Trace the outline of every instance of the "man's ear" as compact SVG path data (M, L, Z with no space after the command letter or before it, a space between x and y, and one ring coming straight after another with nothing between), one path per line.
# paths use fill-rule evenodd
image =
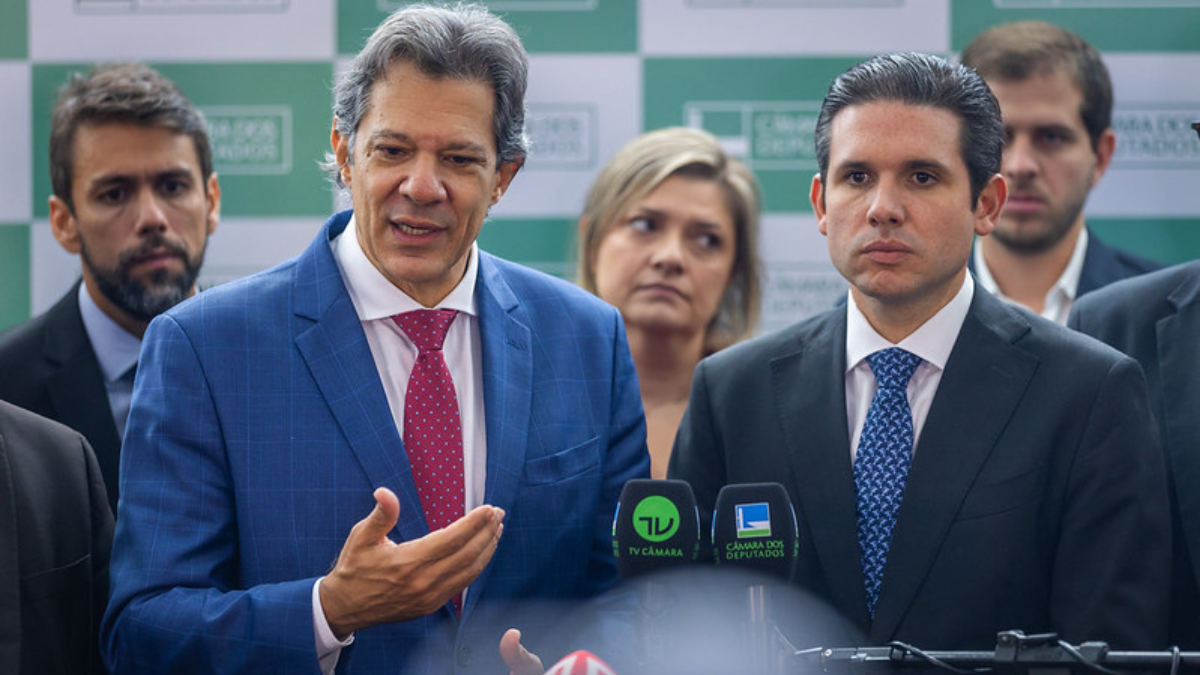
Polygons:
M1106 171L1112 160L1115 153L1115 146L1116 140L1115 133L1111 128L1105 130L1097 140L1095 149L1096 161L1092 182L1093 187L1098 183Z
M501 163L497 169L499 178L492 194L491 205L495 205L505 193L515 176L523 166L524 162L524 157L516 160Z
M208 220L207 231L210 236L216 229L220 219L221 192L217 175L215 172L210 175L206 188L207 212Z
M826 223L825 216L824 189L819 172L813 176L810 188L810 203L816 217L819 232L823 235L827 235Z
M71 209L66 202L57 196L51 196L49 199L51 232L62 248L73 254L79 254L82 248L78 228L78 222Z
M975 222L974 231L979 236L987 236L993 231L997 223L1004 205L1007 199L1007 183L1001 174L994 174L981 192L975 206Z
M352 149L349 144L349 138L342 135L338 128L338 121L335 117L332 124L330 142L342 181L349 187L351 180L351 173L349 170L349 162Z

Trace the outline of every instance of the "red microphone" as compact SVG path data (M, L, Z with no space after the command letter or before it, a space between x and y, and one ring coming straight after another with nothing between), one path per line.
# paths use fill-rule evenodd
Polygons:
M572 653L557 662L550 670L546 671L545 675L616 675L612 668L597 656L585 650L581 650Z

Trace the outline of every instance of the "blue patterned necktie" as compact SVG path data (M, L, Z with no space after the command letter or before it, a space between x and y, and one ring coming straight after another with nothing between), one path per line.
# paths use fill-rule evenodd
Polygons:
M899 348L889 348L868 356L867 360L876 378L877 390L869 407L860 437L853 470L857 496L857 534L861 555L869 614L873 617L886 565L890 541L911 461L914 438L913 422L907 398L907 384L921 361L918 356Z

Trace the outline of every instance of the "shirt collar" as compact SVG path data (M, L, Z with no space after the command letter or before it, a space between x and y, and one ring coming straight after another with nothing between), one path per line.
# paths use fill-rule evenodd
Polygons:
M1082 272L1088 241L1088 232L1086 227L1081 230L1068 264L1061 275L1047 293L1047 299L1058 293L1064 294L1071 302L1075 299ZM973 255L976 274L982 287L1000 299L1011 302L1000 290L982 255L982 247L977 244L974 248Z
M392 284L374 265L367 257L358 240L356 218L352 215L344 231L330 243L350 296L360 320L367 321L388 318L401 313L425 308L423 306ZM478 246L473 242L468 257L467 268L461 282L434 308L441 309L451 309L473 316L477 314L474 290L478 271Z
M88 293L86 285L81 283L79 287L78 300L83 323L94 353L106 382L112 383L120 378L137 363L141 344L141 339L130 333L105 314Z
M897 346L914 354L940 370L944 369L970 307L974 292L974 284L971 273L967 273L960 289L952 299L932 317L898 344L893 344L880 335L870 324L857 306L851 293L847 303L847 371L852 370L869 355L881 350Z

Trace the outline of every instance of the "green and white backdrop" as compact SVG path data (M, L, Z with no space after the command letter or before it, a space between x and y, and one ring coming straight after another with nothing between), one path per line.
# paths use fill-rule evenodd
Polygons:
M917 50L954 56L976 32L996 23L1035 17L1074 29L1102 50L1115 80L1119 145L1113 167L1088 202L1089 220L1107 240L1169 264L1200 256L1200 145L1188 123L1200 117L1200 0L499 0L486 3L516 26L531 54L530 130L534 145L531 158L479 237L485 250L570 278L574 268L575 218L593 174L622 144L644 130L680 124L707 128L752 166L764 186L767 207L761 241L767 270L763 330L773 329L829 305L844 289L815 226L806 195L815 164L810 136L820 101L832 77L867 56L886 51ZM79 262L61 250L49 233L47 147L50 108L68 73L102 60L145 60L178 83L209 120L224 197L222 222L210 244L201 284L213 285L269 266L303 250L338 200L317 165L327 147L331 82L373 28L401 0L0 0L0 162L0 329L46 309L76 280Z

